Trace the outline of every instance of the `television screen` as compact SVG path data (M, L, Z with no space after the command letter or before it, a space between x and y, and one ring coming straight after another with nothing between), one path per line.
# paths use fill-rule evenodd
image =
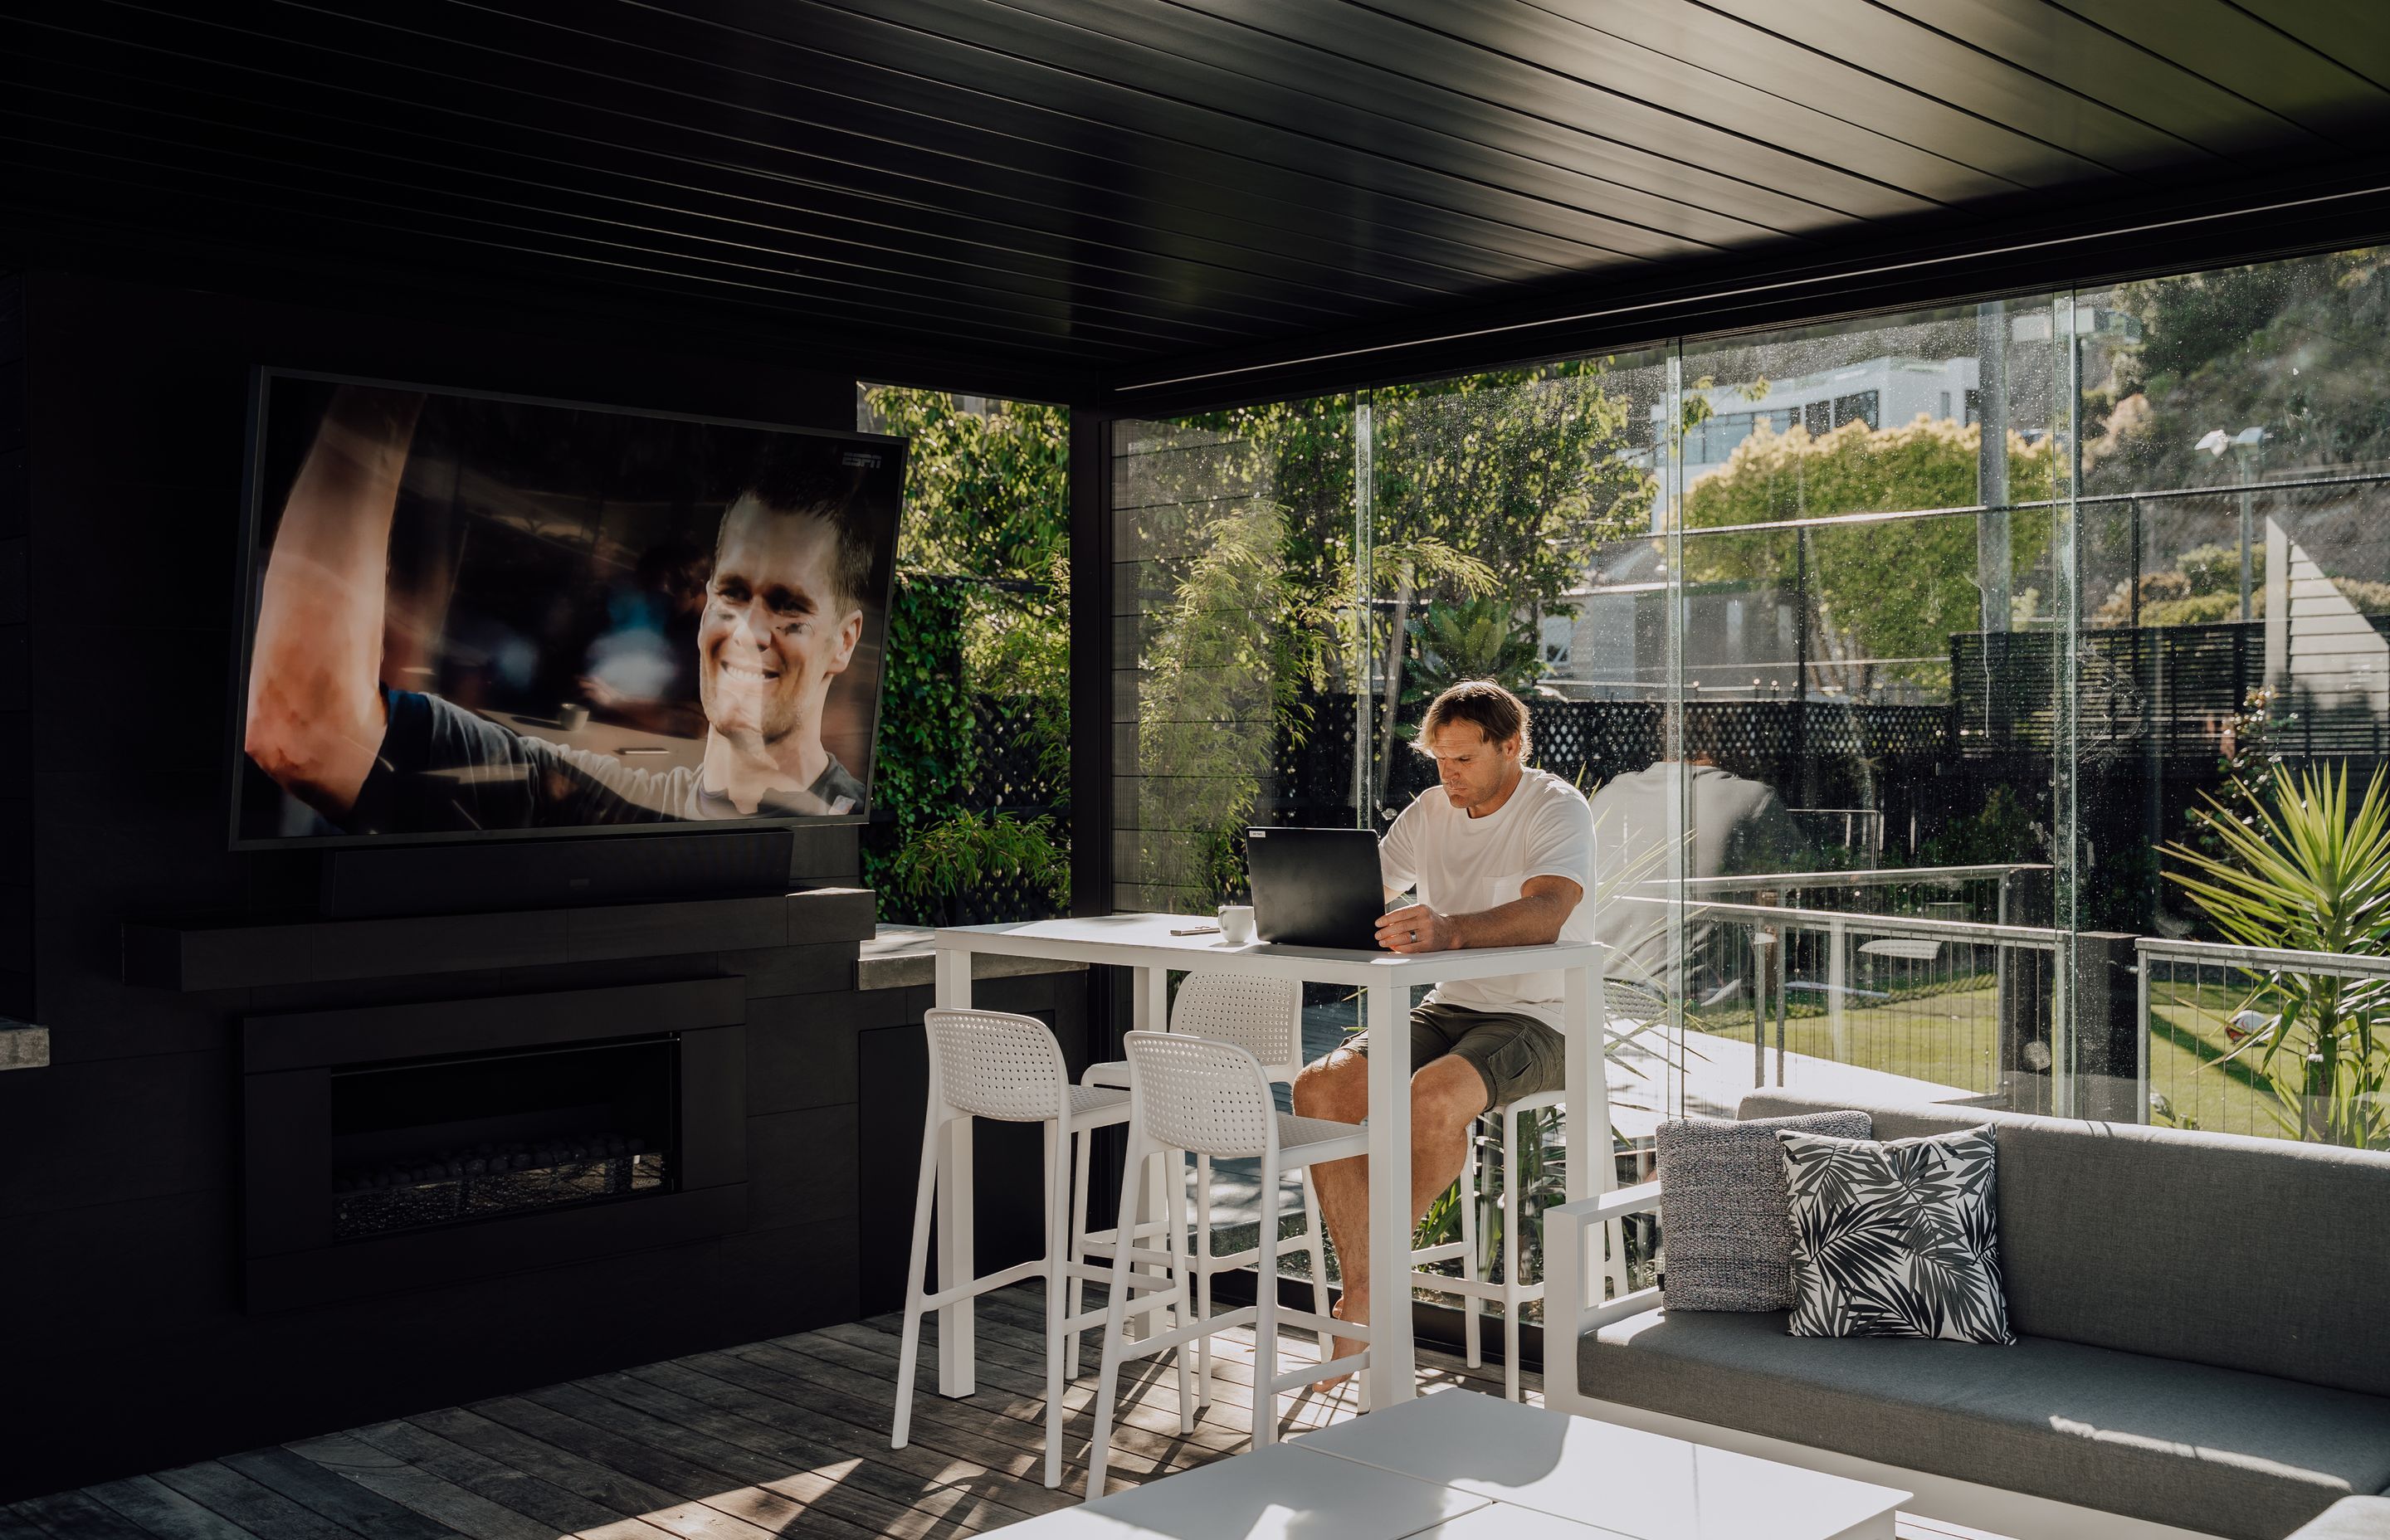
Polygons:
M239 701L237 845L596 830L725 820L859 820L868 809L888 601L903 481L905 442L263 370L254 395L247 627Z

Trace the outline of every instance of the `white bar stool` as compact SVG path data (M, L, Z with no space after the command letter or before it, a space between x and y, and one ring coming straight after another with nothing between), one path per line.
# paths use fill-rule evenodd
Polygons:
M1168 1026L1172 1033L1234 1044L1254 1056L1271 1084L1291 1084L1305 1066L1301 1017L1302 985L1297 981L1199 972L1183 979L1172 1006ZM1189 1254L1196 1291L1195 1315L1200 1321L1212 1314L1213 1279L1218 1273L1254 1269L1259 1286L1260 1246L1216 1257L1210 1252L1212 1174L1211 1155L1198 1151L1194 1201L1197 1241ZM1322 1226L1307 1169L1301 1181L1306 1225L1302 1233L1278 1238L1277 1254L1306 1253L1317 1315L1327 1316L1330 1307ZM1128 1085L1128 1064L1122 1060L1095 1064L1082 1077L1084 1084ZM1199 1409L1211 1405L1214 1378L1210 1337L1199 1343ZM1088 1252L1110 1254L1103 1232L1086 1237ZM1079 1316L1082 1284L1073 1277L1070 1315ZM1083 1160L1075 1200L1084 1210L1086 1174Z
M1164 1156L1175 1168L1183 1152L1223 1159L1258 1159L1261 1163L1261 1233L1277 1234L1279 1174L1367 1153L1365 1127L1277 1112L1266 1072L1253 1054L1240 1046L1179 1033L1131 1033L1125 1037L1131 1100L1120 1224L1124 1232L1132 1226L1141 1174L1148 1160ZM1365 1368L1372 1328L1317 1313L1281 1310L1273 1277L1258 1279L1256 1303L1130 1343L1124 1330L1133 1289L1154 1288L1183 1310L1192 1278L1174 1238L1172 1276L1167 1283L1130 1274L1117 1276L1109 1293L1086 1491L1101 1494L1121 1363L1179 1348L1189 1341L1249 1323L1255 1328L1253 1427L1256 1448L1276 1442L1276 1396L1328 1373ZM1302 1328L1364 1342L1363 1352L1279 1375L1277 1334L1281 1318ZM1181 1428L1191 1426L1193 1409L1187 1401L1181 1354ZM1198 1238L1208 1251L1209 1232Z
M1523 1304L1545 1298L1543 1281L1522 1283L1518 1126L1520 1114L1561 1105L1563 1098L1560 1091L1533 1094L1489 1109L1481 1118L1496 1120L1500 1126L1503 1167L1500 1200L1504 1276L1499 1283L1482 1279L1477 1221L1479 1145L1472 1129L1458 1194L1462 1233L1459 1240L1412 1251L1413 1283L1458 1296L1463 1300L1466 1362L1471 1368L1482 1367L1481 1310L1484 1303L1499 1303L1503 1311L1505 1397L1519 1401L1520 1314ZM1431 1263L1461 1260L1464 1271L1459 1278L1429 1270Z
M1073 1323L1064 1313L1065 1281L1073 1277L1073 1238L1085 1230L1084 1184L1077 1208L1067 1201L1072 1139L1129 1119L1131 1097L1121 1090L1072 1084L1060 1046L1045 1024L1025 1016L973 1009L932 1009L924 1019L930 1051L928 1103L914 1220L891 1447L906 1447L923 1313L1036 1276L1047 1280L1047 1413L1046 1486L1060 1485L1064 1367L1083 1328L1101 1323L1100 1313ZM949 1123L975 1118L1046 1124L1044 1165L1047 1241L1045 1256L983 1277L941 1279L939 1291L929 1292L923 1281L940 1156ZM1167 1259L1132 1247L1132 1260L1160 1263Z

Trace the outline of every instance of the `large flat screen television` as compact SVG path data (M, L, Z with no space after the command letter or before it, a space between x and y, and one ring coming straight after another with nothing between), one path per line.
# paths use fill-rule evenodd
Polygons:
M267 369L257 371L252 404L244 643L236 709L236 847L590 833L715 822L861 821L867 810L905 458L905 441Z

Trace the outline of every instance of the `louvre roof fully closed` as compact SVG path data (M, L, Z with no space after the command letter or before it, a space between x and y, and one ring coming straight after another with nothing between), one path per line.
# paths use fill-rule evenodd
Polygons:
M25 229L386 271L398 281L623 303L724 333L959 360L1088 391L1181 380L1471 327L1473 316L1582 312L1588 301L1889 259L2051 221L2371 187L2390 125L2390 10L2369 0L495 0L413 4L27 0L0 15L0 216Z

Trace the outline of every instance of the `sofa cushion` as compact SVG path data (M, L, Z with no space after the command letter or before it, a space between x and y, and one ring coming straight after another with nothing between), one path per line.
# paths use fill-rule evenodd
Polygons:
M2319 1517L2296 1531L2290 1540L2390 1540L2390 1497L2359 1495L2343 1498Z
M2264 1376L2027 1336L2002 1351L1914 1338L1793 1338L1782 1315L1652 1311L1585 1335L1579 1342L1580 1389L1587 1396L1942 1475L2244 1540L2279 1540L2344 1495L2378 1493L2390 1483L2390 1400Z
M1830 1111L1791 1118L1742 1122L1699 1117L1663 1121L1656 1131L1655 1154L1664 1200L1661 1222L1667 1247L1662 1283L1665 1303L1674 1310L1782 1311L1792 1306L1792 1235L1783 1155L1774 1134L1781 1128L1864 1139L1872 1130L1863 1112Z
M1887 1141L1836 1137L1780 1129L1793 1239L1791 1331L1805 1337L1922 1337L1998 1345L2012 1343L1997 1253L1996 1140L1994 1130L1974 1128L1925 1137Z
M2379 1308L2380 1279L2390 1276L2390 1154L2232 1136L1953 1108L1868 1108L1878 1138L1909 1137L1991 1123L1998 1134L1999 1257L2014 1331L2229 1367L2390 1396L2390 1312ZM1744 1116L1780 1116L1848 1105L1772 1089L1744 1097Z

